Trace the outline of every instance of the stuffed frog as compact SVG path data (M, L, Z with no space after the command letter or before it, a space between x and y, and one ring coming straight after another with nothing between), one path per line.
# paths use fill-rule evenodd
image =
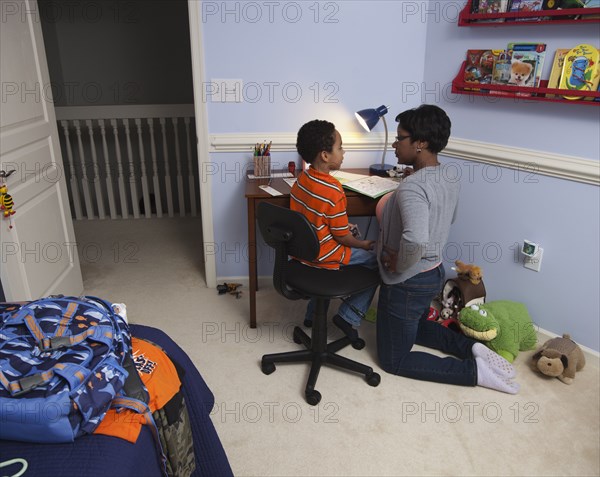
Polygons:
M491 349L512 363L520 351L530 350L535 348L537 344L537 335L527 308L521 303L505 300L500 300L463 308L459 314L460 327L465 335L482 342Z

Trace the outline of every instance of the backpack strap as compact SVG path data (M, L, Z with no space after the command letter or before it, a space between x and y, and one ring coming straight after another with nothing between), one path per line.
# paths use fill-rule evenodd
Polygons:
M0 383L13 397L17 397L35 389L36 388L50 382L55 375L59 376L66 380L71 390L75 389L86 380L90 373L88 369L82 366L72 363L57 363L50 369L46 371L26 376L11 382L7 379L5 373L0 370Z
M164 475L168 477L167 466L167 458L161 444L158 428L153 418L152 413L148 405L145 403L136 399L120 396L116 396L111 403L111 408L126 408L143 415L145 419L145 423L150 427L155 443L156 448L158 452L162 470Z

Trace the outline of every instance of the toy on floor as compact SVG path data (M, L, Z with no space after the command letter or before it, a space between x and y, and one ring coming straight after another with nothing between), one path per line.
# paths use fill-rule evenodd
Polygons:
M242 286L242 284L236 283L224 283L221 285L217 285L217 290L219 295L221 295L227 293L234 295L237 299L241 298L243 292L237 289Z
M572 340L568 334L563 334L562 338L560 337L554 338L547 341L536 351L532 357L533 363L542 374L552 377L556 377L565 384L572 384L575 376L576 372L582 370L585 364L585 357L580 347Z
M459 317L460 327L465 335L482 342L491 349L512 363L520 351L535 349L537 342L537 336L527 308L521 303L505 300L498 300L479 305L473 305L463 308Z
M455 262L456 267L455 270L459 278L464 279L468 279L474 286L480 283L482 279L482 271L480 267L476 265L472 264L467 264L457 259Z

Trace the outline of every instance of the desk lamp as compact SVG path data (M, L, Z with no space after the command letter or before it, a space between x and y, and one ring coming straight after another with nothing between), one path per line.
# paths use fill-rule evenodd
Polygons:
M388 130L386 121L384 116L388 111L388 107L383 105L375 109L366 109L356 112L355 115L358 121L366 131L371 131L379 121L380 117L383 121L385 130L385 141L381 164L372 164L369 168L370 175L374 175L388 177L387 171L393 169L393 165L385 164L385 159L388 143Z

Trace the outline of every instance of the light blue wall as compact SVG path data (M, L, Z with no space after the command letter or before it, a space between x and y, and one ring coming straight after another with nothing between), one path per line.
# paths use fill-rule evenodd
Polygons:
M460 215L451 232L450 243L458 244L464 257L482 265L489 300L507 299L525 302L536 324L557 334L570 333L575 340L595 350L599 349L599 307L600 275L599 238L600 196L598 187L539 175L458 161L454 161L463 171ZM496 99L442 94L419 99L438 104L452 117L454 137L573 156L598 162L600 153L599 107L505 99ZM458 28L455 21L433 21L428 23L424 90L432 90L436 84L446 84L456 74L468 48L502 48L510 41L547 42L548 56L543 77L548 78L554 51L558 48L570 48L584 42L600 46L600 28L599 24L553 25L526 25L482 28L472 27ZM515 256L515 243L522 243L523 238L539 242L544 249L541 271L537 273L523 268L521 257ZM432 10L447 8L449 2L432 0L428 6ZM446 258L454 258L455 249L449 249ZM469 258L469 250L475 254Z
M447 110L453 122L453 137L599 160L599 107L455 96L450 94L450 85L468 48L502 48L509 41L545 41L549 51L586 42L599 45L598 25L566 25L457 28L457 16L465 1L420 1L277 2L271 13L265 3L249 2L262 7L260 20L257 9L244 11L244 2L224 2L229 12L223 16L223 2L204 2L205 16L203 23L207 79L234 78L262 86L262 97L259 101L239 104L208 104L209 133L262 132L295 132L302 123L317 117L333 121L342 133L358 131L352 112L360 108L389 104L390 116L424 102L436 104ZM447 173L460 171L462 187L460 212L444 254L448 267L456 257L483 265L488 300L508 299L525 302L538 326L556 333L568 332L581 344L599 350L599 233L600 199L598 187L442 157ZM247 240L244 177L251 154L211 153L211 160L218 166L212 183L218 277L247 276ZM545 249L541 273L524 269L514 247L525 238L539 242ZM369 164L378 154L371 152L346 152L346 163L357 166ZM359 26L380 28L366 44L359 40L354 30ZM259 275L270 274L269 262L264 256L259 265ZM276 158L283 164L298 157L293 153L279 153ZM301 90L302 97L296 102L282 94L285 85L289 94ZM275 83L272 101L266 83ZM334 92L331 103L324 101L324 94ZM321 94L315 98L314 84ZM388 119L392 131L394 119Z

